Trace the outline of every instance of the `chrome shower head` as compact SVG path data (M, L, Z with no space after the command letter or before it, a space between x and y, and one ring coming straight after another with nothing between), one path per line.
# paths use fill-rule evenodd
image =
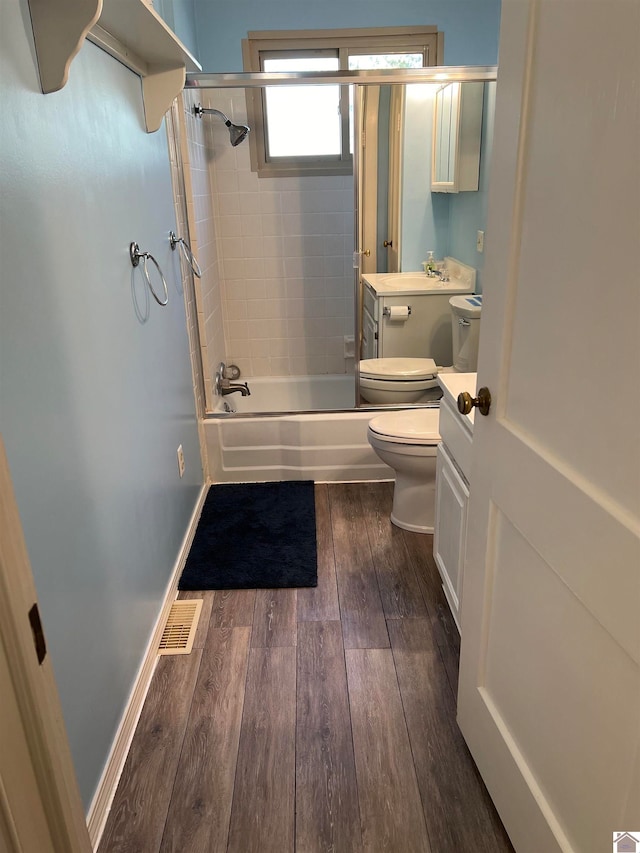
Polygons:
M239 125L233 124L225 114L216 109L203 108L200 104L193 106L193 111L196 116L201 118L204 114L213 114L217 115L223 119L229 131L231 144L234 148L241 143L246 137L250 131L249 127L245 125Z
M234 147L244 141L250 131L250 127L243 125L237 125L228 121L226 124L229 130L231 145Z

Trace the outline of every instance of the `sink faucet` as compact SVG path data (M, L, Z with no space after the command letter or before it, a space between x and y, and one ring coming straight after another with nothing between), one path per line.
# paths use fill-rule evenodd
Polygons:
M219 393L224 396L236 392L240 392L242 396L250 396L250 391L247 383L233 383L228 380L223 378L219 387Z

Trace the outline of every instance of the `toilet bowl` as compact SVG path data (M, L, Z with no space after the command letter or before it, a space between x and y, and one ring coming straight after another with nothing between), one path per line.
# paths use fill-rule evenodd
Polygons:
M368 441L380 459L395 471L395 481L391 521L397 526L410 531L421 533L434 533L436 450L440 442L439 427L439 409L419 409L385 413L372 419L368 428Z
M364 400L372 404L400 405L419 402L433 397L433 390L438 388L437 379L438 368L432 358L373 358L359 361L360 394Z

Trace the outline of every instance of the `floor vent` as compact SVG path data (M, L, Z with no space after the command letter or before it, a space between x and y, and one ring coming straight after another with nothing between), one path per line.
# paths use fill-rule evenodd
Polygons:
M201 599L177 600L172 604L159 645L158 654L162 655L189 654L192 649L196 631L203 603Z

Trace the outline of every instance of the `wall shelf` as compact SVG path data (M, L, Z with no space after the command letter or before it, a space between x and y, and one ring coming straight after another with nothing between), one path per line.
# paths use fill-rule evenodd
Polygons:
M155 11L142 0L30 0L29 5L42 90L44 94L60 90L67 82L71 63L87 38L141 76L147 133L159 130L164 115L184 85L186 71L200 71L200 65Z

